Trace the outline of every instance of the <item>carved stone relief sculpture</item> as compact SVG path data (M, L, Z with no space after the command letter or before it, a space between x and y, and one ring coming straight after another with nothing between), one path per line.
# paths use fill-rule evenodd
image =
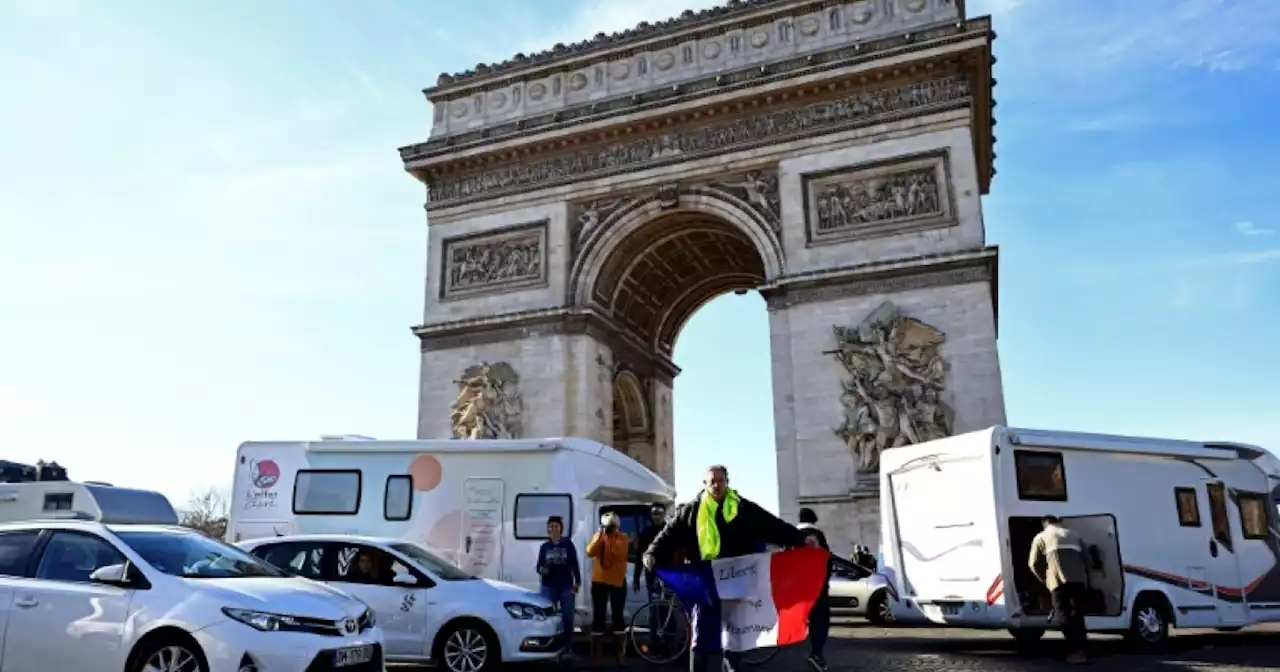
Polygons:
M546 221L491 233L448 239L443 242L443 259L442 298L448 299L460 295L470 295L537 285L546 282Z
M459 386L459 395L453 403L451 411L451 424L454 439L515 439L521 437L522 400L518 392L519 376L506 361L492 364L486 362L467 368L460 379L454 382Z
M928 156L852 168L805 178L808 233L810 242L885 236L954 224L950 199L946 154L939 153Z
M722 189L742 198L766 220L775 233L780 233L781 227L779 186L776 170L755 170L738 179L715 182L711 186Z
M886 301L873 311L856 328L834 327L837 349L830 352L850 376L842 385L843 423L833 431L850 448L859 476L859 483L873 488L881 454L884 450L950 436L954 426L954 412L943 400L949 367L939 351L946 338L944 333L916 319L903 316L897 306Z

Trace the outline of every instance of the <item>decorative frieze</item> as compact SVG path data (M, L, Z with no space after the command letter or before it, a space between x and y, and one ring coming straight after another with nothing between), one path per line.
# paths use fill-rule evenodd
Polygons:
M846 128L880 122L895 116L967 101L971 88L963 75L952 76L861 91L838 99L690 128L677 129L642 139L620 142L543 159L511 163L468 175L444 175L431 178L429 186L430 205L437 206L492 198L500 195L674 163L746 149L754 146L833 132Z
M812 244L878 237L955 225L950 185L947 153L941 153L896 159L803 176L802 180L805 199L807 239Z
M547 281L547 222L546 220L498 230L445 239L442 243L442 257L441 300L545 285Z

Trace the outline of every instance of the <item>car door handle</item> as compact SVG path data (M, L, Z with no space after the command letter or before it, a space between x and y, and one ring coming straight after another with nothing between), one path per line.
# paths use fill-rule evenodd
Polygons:
M27 597L25 598L19 598L14 601L14 605L21 608L30 608L38 606L39 602L35 598Z

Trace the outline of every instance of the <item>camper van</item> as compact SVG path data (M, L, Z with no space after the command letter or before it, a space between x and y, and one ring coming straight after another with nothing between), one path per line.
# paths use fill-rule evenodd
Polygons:
M167 498L159 492L115 487L104 483L81 483L65 480L61 481L0 482L0 522L14 522L44 519L89 520L110 524L135 524L178 525L179 516Z
M418 543L473 575L537 590L541 581L535 567L540 545L546 540L546 520L552 514L564 518L565 534L577 547L585 582L592 571L584 551L604 512L619 513L623 530L634 539L649 517L649 504L673 502L675 491L663 479L634 460L601 443L584 439L383 441L359 437L328 437L314 442L246 442L238 450L227 538L232 543L265 537L305 534L348 534L400 539ZM589 590L579 591L578 622L586 618ZM648 597L629 591L629 614Z
M1086 621L1091 632L1124 632L1141 645L1160 646L1173 628L1216 628L1228 630L1280 618L1280 528L1277 524L1276 484L1263 463L1273 457L1253 446L996 427L884 452L881 457L881 502L884 572L901 598L892 607L897 621L972 628L1009 629L1019 640L1036 641L1050 625L1050 596L1028 569L1030 547L1045 515L1055 515L1084 538L1091 568Z

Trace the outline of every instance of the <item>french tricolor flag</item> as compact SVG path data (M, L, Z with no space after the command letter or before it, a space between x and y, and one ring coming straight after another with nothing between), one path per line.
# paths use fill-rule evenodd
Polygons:
M829 552L820 549L806 547L779 551L655 568L657 574L668 588L686 605L720 605L724 650L743 651L764 647L784 646L806 640L809 613L826 583Z

